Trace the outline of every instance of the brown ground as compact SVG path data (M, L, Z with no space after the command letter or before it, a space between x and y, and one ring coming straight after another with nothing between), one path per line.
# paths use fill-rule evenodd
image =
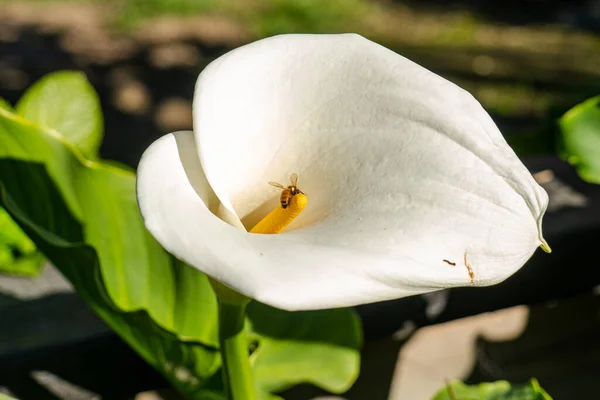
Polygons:
M128 33L109 28L111 17L118 11L97 4L79 3L43 3L9 2L0 5L0 96L14 103L28 85L46 73L59 69L82 69L100 93L106 120L106 138L102 150L103 156L135 166L144 148L157 137L167 132L191 127L191 100L195 80L200 70L216 57L226 51L256 38L256 34L245 20L231 16L209 15L182 18L166 17L147 21ZM412 8L381 0L381 7L350 28L385 45L442 75L471 91L493 115L503 131L515 139L510 143L522 153L548 152L553 150L550 135L556 118L573 105L600 92L600 37L554 25L516 26L480 21L463 12L440 12Z

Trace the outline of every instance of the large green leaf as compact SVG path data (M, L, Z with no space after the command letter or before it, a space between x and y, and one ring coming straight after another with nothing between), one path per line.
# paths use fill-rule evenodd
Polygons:
M506 381L500 381L488 383L483 383L471 386L465 384L460 381L455 381L451 382L437 393L432 400L553 400L540 386L536 379L532 379L527 385L518 385L512 384Z
M273 308L253 301L248 308L248 316L253 334L251 336L256 342L256 349L251 356L254 373L258 386L266 393L277 393L301 383L311 383L333 393L343 393L349 389L358 376L360 365L360 348L362 344L362 332L359 317L352 309L343 309L297 312L289 312Z
M87 158L96 158L102 141L103 131L103 122L99 97L82 72L70 71L61 71L46 75L31 86L20 99L16 107L17 113L28 120L56 130L62 134L68 141L79 148Z
M4 209L0 207L0 273L13 274L28 276L33 276L38 275L42 268L43 264L43 256L37 250L33 243L23 232ZM9 102L0 97L0 107L8 111L14 111Z
M0 157L42 163L58 189L67 209L76 221L84 221L83 242L94 248L98 256L100 273L111 301L122 311L146 310L158 325L186 340L196 341L214 347L218 346L216 301L206 277L195 269L178 267L171 256L159 245L146 230L138 210L135 194L135 175L129 171L85 159L76 148L69 143L57 132L27 121L0 108ZM40 220L51 218L44 227L49 233L69 242L76 241L64 228L63 213L51 214L53 199L48 199L38 187L43 187L43 178L37 175L18 181L22 195L15 204L33 204L42 215ZM0 170L0 180L9 178L16 173L7 167ZM44 254L51 259L51 254Z
M63 71L46 75L29 88L17 104L17 112L29 120L59 131L64 135L66 140L79 147L82 152L89 158L96 158L102 139L102 119L99 99L95 91L81 72ZM33 244L3 210L0 210L0 272L30 276L35 276L41 271L43 264L43 256L38 252ZM14 108L5 100L0 98L0 107L12 112Z
M147 312L123 312L112 303L103 283L99 266L99 260L94 249L82 242L84 237L83 228L70 214L42 164L10 159L0 159L0 202L29 236L71 282L86 302L131 346L150 364L165 375L177 387L192 398L203 398L193 396L220 367L220 357L217 350L198 343L180 341L177 336L161 328L149 317ZM45 199L46 207L41 207L35 202L25 200L34 193ZM191 269L186 265L177 265L177 269ZM22 184L22 182L35 182L35 186Z
M591 183L600 184L600 96L586 100L586 101L574 107L562 116L559 122L560 128L560 133L558 146L561 157L566 160L576 168L578 173L581 178Z

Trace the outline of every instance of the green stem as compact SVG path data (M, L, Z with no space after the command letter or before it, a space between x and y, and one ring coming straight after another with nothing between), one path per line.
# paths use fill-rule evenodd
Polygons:
M249 351L244 326L246 304L230 304L219 301L219 335L223 367L222 366L224 383L229 400L257 400L252 373L249 362Z

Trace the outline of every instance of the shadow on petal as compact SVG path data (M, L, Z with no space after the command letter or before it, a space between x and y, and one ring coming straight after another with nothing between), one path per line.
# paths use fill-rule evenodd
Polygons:
M188 180L191 185L200 198L211 212L220 219L236 227L243 228L242 224L237 215L224 207L209 183L200 162L194 137L190 132L183 131L173 133L175 139L180 160Z

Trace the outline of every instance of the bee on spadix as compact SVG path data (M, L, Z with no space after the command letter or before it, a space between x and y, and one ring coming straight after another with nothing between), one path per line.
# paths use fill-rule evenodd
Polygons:
M296 173L290 174L290 179L291 185L286 187L276 182L269 182L269 184L278 188L282 189L280 197L280 201L281 207L285 209L289 204L291 200L296 194L300 193L305 194L297 188L298 176Z

